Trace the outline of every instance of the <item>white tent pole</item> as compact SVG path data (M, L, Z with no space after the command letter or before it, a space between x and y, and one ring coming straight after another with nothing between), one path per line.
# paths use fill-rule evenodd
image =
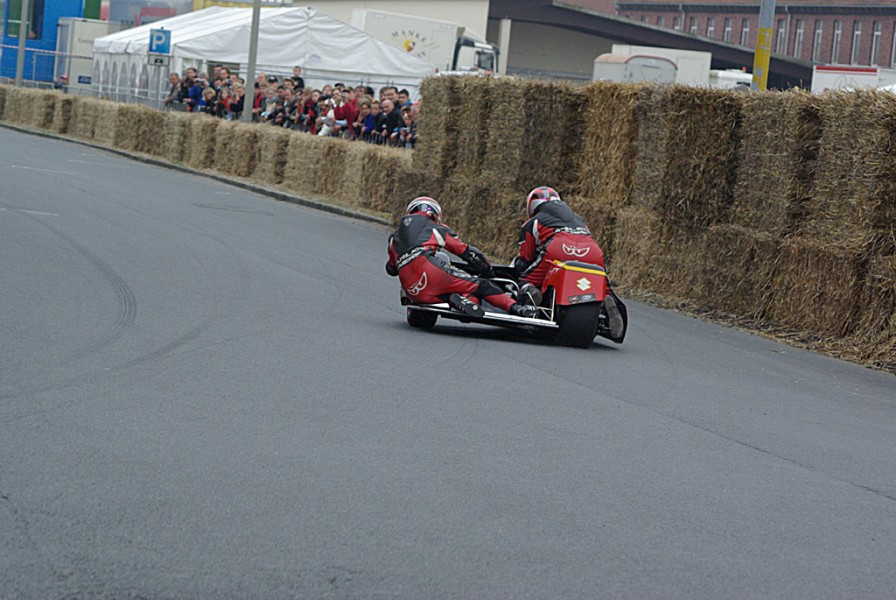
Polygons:
M258 40L258 34L260 18L260 12L261 0L253 0L249 51L246 78L244 102L241 120L243 122L252 123L252 109L254 105L255 91L255 74L257 58Z

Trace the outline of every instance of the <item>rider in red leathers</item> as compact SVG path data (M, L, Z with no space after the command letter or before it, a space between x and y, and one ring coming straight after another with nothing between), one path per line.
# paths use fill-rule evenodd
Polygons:
M418 197L409 204L397 230L389 236L387 274L398 277L405 292L412 302L424 304L447 302L455 309L480 318L485 313L478 301L485 300L494 306L516 316L535 317L539 311L533 306L527 306L517 303L490 280L474 276L454 267L441 255L440 250L445 250L461 258L482 275L487 276L492 270L487 258L477 249L465 243L449 228L441 222L442 211L438 202L428 197Z
M576 261L592 264L605 268L603 252L593 238L584 220L562 201L557 191L552 187L542 186L532 190L527 197L526 208L528 218L521 228L519 238L519 254L511 263L521 278L520 299L537 306L542 300L541 288L548 270L555 261L565 262ZM611 290L604 302L612 334L617 337L624 332L624 323L617 306L615 295Z

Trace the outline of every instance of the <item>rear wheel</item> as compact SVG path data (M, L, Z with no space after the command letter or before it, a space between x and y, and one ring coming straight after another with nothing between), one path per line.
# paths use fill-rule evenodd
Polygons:
M598 320L601 308L600 303L587 303L583 304L562 307L559 322L559 327L556 340L562 345L580 348L588 348L596 336Z
M409 307L407 310L407 321L410 326L423 329L432 329L436 323L439 315L437 313L413 309Z

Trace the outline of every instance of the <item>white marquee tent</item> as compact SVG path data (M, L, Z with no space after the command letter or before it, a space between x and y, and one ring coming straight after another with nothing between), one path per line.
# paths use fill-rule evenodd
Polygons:
M252 9L211 7L105 36L94 41L94 83L98 92L122 99L126 97L157 98L169 72L181 72L191 66L203 71L211 64L239 65L239 71L244 74L247 68ZM262 8L259 26L257 70L282 75L292 73L292 66L301 65L306 85L318 86L339 81L352 85L360 83L376 88L390 83L414 91L422 79L435 71L433 66L311 7ZM151 29L165 29L171 32L170 66L162 68L149 65L149 42Z

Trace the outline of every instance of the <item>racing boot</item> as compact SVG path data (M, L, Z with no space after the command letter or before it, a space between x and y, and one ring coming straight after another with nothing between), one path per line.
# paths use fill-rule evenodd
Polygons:
M608 319L608 326L610 333L613 338L620 338L624 332L624 321L616 303L615 297L612 293L608 294L604 300L604 307L606 311Z
M485 313L484 309L478 304L458 293L452 293L449 297L449 305L455 310L472 317L483 317Z
M527 282L522 285L519 290L519 297L518 299L521 304L533 306L538 306L541 304L543 297L542 293L539 288L532 284Z
M535 306L526 305L519 303L514 303L507 312L512 315L529 318L538 318L540 310Z

